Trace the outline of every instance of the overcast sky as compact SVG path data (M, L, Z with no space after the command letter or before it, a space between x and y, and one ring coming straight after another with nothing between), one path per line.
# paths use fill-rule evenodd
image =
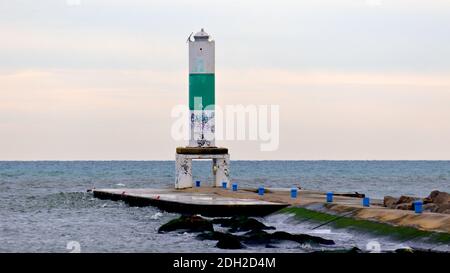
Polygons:
M216 101L218 105L237 104L275 104L280 106L280 147L274 152L261 152L260 143L253 141L221 141L216 144L229 148L233 159L450 159L450 1L377 0L281 1L190 1L0 0L0 160L121 160L173 160L176 146L188 144L173 140L170 131L173 121L171 110L177 104L187 104L188 81L187 36L203 27L216 40Z

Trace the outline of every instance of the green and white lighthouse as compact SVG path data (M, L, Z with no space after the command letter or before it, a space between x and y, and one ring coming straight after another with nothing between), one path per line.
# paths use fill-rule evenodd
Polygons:
M215 147L215 43L205 31L202 29L194 35L192 41L190 36L188 40L189 46L189 99L190 121L190 136L189 147Z
M188 39L189 47L189 104L190 116L189 120L190 128L189 146L185 147L177 147L176 151L175 170L175 189L189 188L193 186L192 165L193 160L203 160L208 159L212 160L213 185L216 187L229 187L230 177L229 163L230 159L227 148L219 147L215 147L215 43L203 29L194 35L192 40L190 35Z

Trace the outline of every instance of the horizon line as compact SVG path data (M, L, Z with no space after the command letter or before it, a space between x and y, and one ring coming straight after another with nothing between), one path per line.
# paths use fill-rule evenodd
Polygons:
M0 162L94 162L92 161L101 162L140 162L163 161L176 161L173 159L41 159L33 160L35 159L25 160L6 160L0 159ZM419 161L428 161L432 162L441 161L450 161L450 159L235 159L229 161L337 161L394 161L412 161L410 162ZM199 161L207 161L207 159L193 159Z

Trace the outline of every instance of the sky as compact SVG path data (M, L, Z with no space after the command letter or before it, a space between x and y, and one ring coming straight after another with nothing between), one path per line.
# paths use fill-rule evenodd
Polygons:
M170 112L175 105L188 104L188 54L186 40L189 34L203 28L214 37L216 45L216 101L217 105L280 105L279 148L273 151L261 151L259 141L218 141L217 145L228 147L233 160L450 160L450 1L383 0L239 1L191 1L0 0L0 160L174 160L175 147L186 145L187 141L175 141L170 134L174 120Z

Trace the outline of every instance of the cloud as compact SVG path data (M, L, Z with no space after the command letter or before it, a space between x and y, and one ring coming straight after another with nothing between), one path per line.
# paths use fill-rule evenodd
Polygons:
M275 104L280 106L280 149L272 153L259 152L259 145L248 141L224 141L219 144L231 148L234 159L436 159L445 159L449 152L445 143L450 136L450 107L450 87L446 76L363 73L321 72L310 73L288 70L225 70L217 71L217 100L220 105L231 104ZM172 140L170 134L172 119L169 114L174 105L187 103L187 76L184 71L121 70L113 69L88 70L80 69L47 69L18 71L0 74L0 123L2 159L172 159L173 148L184 143Z
M450 65L449 58L450 40L445 28L450 22L450 2L405 0L380 1L379 6L365 0L325 1L280 1L276 3L263 1L162 1L80 1L80 5L67 5L67 0L53 1L0 1L0 31L2 38L0 51L0 159L172 159L174 146L183 144L170 139L170 111L175 104L187 104L187 46L184 41L189 33L204 26L216 40L216 84L218 104L278 104L281 117L281 149L273 153L260 153L258 144L243 142L223 142L232 150L233 158L284 159L437 159L448 158L450 131Z
M223 76L231 83L238 86L241 84L252 85L268 86L269 88L289 86L312 85L353 85L400 86L445 87L450 88L450 74L444 74L434 73L430 74L412 73L386 73L374 72L370 73L366 72L352 72L330 71L300 71L281 69L233 69L233 70L223 70Z
M249 68L309 70L339 70L345 72L432 72L445 73L450 71L449 58L450 39L444 26L450 23L450 4L446 1L428 1L426 5L418 1L383 1L380 8L374 9L366 4L366 0L340 1L281 1L275 5L266 1L216 2L212 5L204 1L195 2L187 1L82 1L81 6L69 7L62 1L30 1L5 4L0 21L0 30L3 39L0 45L0 69L78 68L91 69L178 69L186 64L186 46L184 42L189 33L203 27L213 35L217 42L217 67L234 68ZM202 7L201 15L198 7Z

